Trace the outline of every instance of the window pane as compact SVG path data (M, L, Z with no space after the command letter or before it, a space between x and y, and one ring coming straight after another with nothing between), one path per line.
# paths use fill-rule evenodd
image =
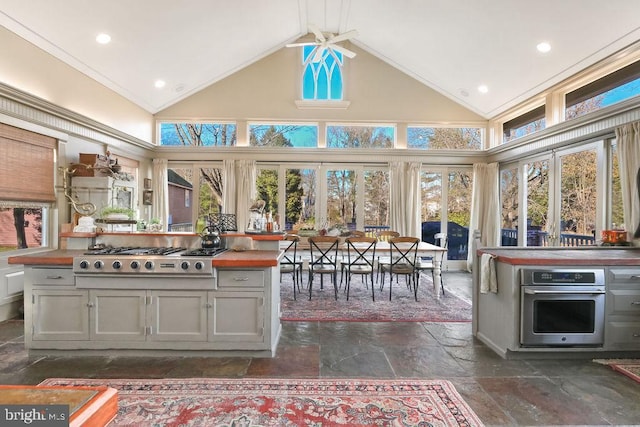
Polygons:
M472 171L455 171L449 173L448 180L448 219L447 232L449 241L448 260L467 260L468 230L470 223L470 219L472 188Z
M596 150L590 150L567 155L561 157L561 235L560 246L595 245L596 197Z
M548 226L549 192L549 161L543 160L544 161L533 162L526 165L527 177L526 189L527 193L527 221L526 225L527 229L527 246L547 246Z
M287 205L285 209L285 230L300 229L315 229L315 210L316 188L316 173L315 169L286 169L286 201Z
M47 208L17 208L0 208L0 252L31 248L43 247L43 214Z
M444 128L422 127L413 127L411 126L407 128L407 148L432 149L469 149L480 150L482 147L482 132L480 128Z
M323 224L322 227L326 228L343 225L351 229L355 229L356 223L356 173L352 170L329 170L326 175L327 183L327 218L328 224Z
M441 232L442 210L442 173L426 172L421 172L421 201L422 240L435 245L435 234Z
M518 211L519 207L518 198L518 178L517 168L502 170L500 174L502 215L501 246L518 246L518 232L517 228L518 224Z
M160 145L167 146L236 146L236 128L235 124L195 123L160 123Z
M389 225L389 171L384 171L364 170L364 181L365 185L364 194L364 226L365 230L374 230L380 227L385 227Z
M512 119L504 123L503 124L503 143L525 136L543 129L546 127L546 119L545 121L546 108L545 104L538 107Z
M250 124L249 129L251 146L288 147L317 147L318 131L317 125L306 125L284 124L277 125L265 124Z
M196 230L199 234L206 225L210 214L222 213L223 189L222 168L207 167L209 168L196 168L200 177L199 185L200 193L198 203L198 212Z
M257 199L266 201L265 202L264 214L269 214L273 218L278 212L278 174L277 170L273 170L263 169L258 172L256 183Z
M176 168L172 169L168 169L168 196L169 206L168 231L181 231L194 232L192 220L192 209L189 202L192 200L193 186L193 172L191 168L181 169Z
M327 147L334 148L393 148L395 139L395 127L344 126L332 125L327 127Z

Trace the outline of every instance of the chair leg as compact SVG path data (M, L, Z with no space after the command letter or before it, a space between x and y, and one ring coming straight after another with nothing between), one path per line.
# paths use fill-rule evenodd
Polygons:
M372 299L375 303L375 292L373 280L374 274L372 268L371 277L370 275L371 285L372 295ZM363 277L365 276L364 274Z
M339 299L338 298L338 291L337 274L337 270L334 270L332 277L333 277L333 281L335 300Z
M313 278L313 274L310 270L309 273L309 278L308 282L309 292L309 300L311 300L312 296L312 288Z

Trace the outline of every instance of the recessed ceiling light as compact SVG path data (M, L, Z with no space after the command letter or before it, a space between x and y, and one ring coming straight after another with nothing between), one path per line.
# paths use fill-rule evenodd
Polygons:
M479 92L484 94L488 92L488 86L487 86L483 84L483 85L478 86L478 90Z
M157 80L154 82L154 86L159 89L165 87L166 83L164 80Z
M542 53L546 53L550 51L551 49L551 45L547 42L542 42L536 45L537 50Z
M111 40L111 36L105 33L101 33L96 36L96 42L98 42L100 44L108 44Z

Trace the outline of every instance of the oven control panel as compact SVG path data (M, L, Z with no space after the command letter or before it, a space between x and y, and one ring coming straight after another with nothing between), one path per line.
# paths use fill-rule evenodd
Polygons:
M156 275L166 274L179 275L213 275L212 261L212 257L156 257L150 256L136 257L129 256L125 257L116 255L104 255L99 257L91 256L82 256L74 258L73 265L73 271L77 274L90 274L94 275L107 274L128 274L145 275L149 274Z
M527 286L536 285L540 286L549 285L595 285L599 286L604 285L605 281L604 269L566 269L544 268L537 268L533 269L527 268L521 269L521 285Z

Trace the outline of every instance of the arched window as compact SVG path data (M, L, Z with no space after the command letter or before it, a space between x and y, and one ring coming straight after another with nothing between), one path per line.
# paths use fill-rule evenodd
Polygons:
M343 82L342 75L343 55L330 48L323 49L318 61L313 61L317 58L316 51L317 46L303 46L303 67L302 86L303 100L342 100L343 96Z

